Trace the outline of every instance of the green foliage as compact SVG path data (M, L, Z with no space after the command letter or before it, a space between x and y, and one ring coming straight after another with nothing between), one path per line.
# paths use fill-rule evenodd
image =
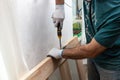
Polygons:
M80 22L76 22L74 23L73 24L73 36L77 36L80 37L81 35L81 28L82 26Z
M77 23L73 23L73 30L81 30L81 26L82 26L80 22L75 22Z

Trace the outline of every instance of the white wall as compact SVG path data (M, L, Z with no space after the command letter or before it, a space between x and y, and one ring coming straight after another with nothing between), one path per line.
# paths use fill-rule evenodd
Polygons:
M15 14L16 24L15 23L18 36L21 47L23 53L29 68L30 69L43 59L47 56L46 55L51 48L55 47L59 47L59 44L58 39L56 33L56 29L54 27L51 17L52 13L54 10L54 0L17 0L17 2L16 6L17 6ZM71 13L71 8L67 8L66 6L66 18L64 22L63 34L62 41L63 39L63 43L71 37L72 37L72 27L71 20L72 22Z
M31 69L36 65L42 60L45 58L48 51L54 47L59 47L59 44L58 39L56 33L56 29L55 29L51 18L52 12L53 12L55 7L55 3L54 0L0 0L0 50L5 66L9 80L15 80ZM65 5L65 8L66 18L64 22L63 34L62 41L63 44L69 39L72 37L72 8L69 7ZM71 4L71 0L66 0L66 1L70 6Z

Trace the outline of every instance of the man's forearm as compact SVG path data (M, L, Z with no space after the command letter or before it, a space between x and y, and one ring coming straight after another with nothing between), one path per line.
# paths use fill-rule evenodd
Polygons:
M64 4L64 0L56 0L56 5L59 5Z
M74 48L70 49L64 49L63 52L62 57L64 58L77 59L90 58L94 58L95 57L104 51L105 51L106 47L105 47L101 45L97 42L96 41L95 39L91 39L93 40L88 44L80 46L82 45L80 45Z
M81 59L85 58L92 57L92 55L90 51L85 47L87 46L80 46L70 49L64 49L63 52L62 56L63 58L76 59Z

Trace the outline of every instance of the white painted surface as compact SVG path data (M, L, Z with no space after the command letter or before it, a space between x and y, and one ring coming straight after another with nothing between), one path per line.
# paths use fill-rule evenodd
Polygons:
M7 72L6 76L8 76L9 80L16 80L23 75L32 68L36 65L42 60L46 57L46 55L51 48L55 47L59 47L59 44L56 32L56 27L55 29L51 18L52 12L53 12L55 8L55 4L54 0L0 0L0 50L5 66L5 68ZM71 8L65 5L65 8L66 18L64 22L63 34L62 41L63 44L69 39L72 37L72 12ZM71 4L71 0L67 0L65 1L69 3L67 4Z
M18 35L19 40L22 52L23 52L24 56L25 59L29 68L30 69L36 65L39 62L46 57L46 55L50 49L54 47L58 47L59 49L59 44L56 31L56 27L55 29L51 18L52 13L54 10L54 0L17 0L16 16L15 15L16 21L16 28ZM64 22L63 34L62 41L63 43L71 37L72 37L72 27L71 20L72 22L71 13L71 9L66 7L66 18Z

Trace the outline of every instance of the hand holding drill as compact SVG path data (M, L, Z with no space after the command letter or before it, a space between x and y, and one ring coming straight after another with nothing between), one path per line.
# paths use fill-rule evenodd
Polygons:
M64 5L56 5L56 9L55 12L53 13L52 18L53 19L53 22L56 28L57 27L57 35L58 35L59 41L60 43L59 44L60 44L60 49L54 48L52 50L50 50L50 52L47 54L47 56L50 56L56 59L59 59L62 58L62 52L63 52L63 49L61 49L61 37L62 37L62 33L61 31L63 26L63 22L65 17L65 13L64 13ZM60 50L61 49L61 50Z

